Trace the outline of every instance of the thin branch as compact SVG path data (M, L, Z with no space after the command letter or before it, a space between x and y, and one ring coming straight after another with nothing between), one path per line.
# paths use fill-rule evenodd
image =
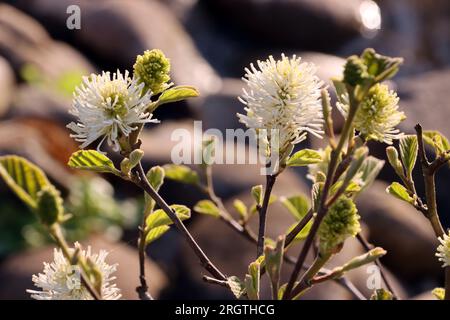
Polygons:
M227 278L211 261L208 257L203 251L187 229L183 223L175 213L165 201L153 188L150 184L147 179L141 163L139 163L136 172L138 179L133 179L134 183L145 191L168 216L172 220L174 224L181 233L199 259L202 266L212 275L216 278L222 280L226 280Z
M276 180L276 175L266 175L266 186L264 194L263 202L259 210L259 228L257 248L257 258L263 254L266 226L266 221L267 211L269 203L271 192Z

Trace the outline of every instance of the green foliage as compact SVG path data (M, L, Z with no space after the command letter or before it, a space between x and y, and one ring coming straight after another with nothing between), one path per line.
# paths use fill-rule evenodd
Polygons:
M253 186L251 190L251 194L257 205L261 206L263 201L263 186L261 185L255 185L257 186Z
M195 87L189 86L178 86L168 89L162 93L157 102L157 105L160 105L175 102L184 100L190 98L199 96L199 92L198 91Z
M170 226L166 225L164 225L162 226L153 228L149 230L146 234L145 241L146 245L148 245L153 242L160 238L163 235L170 229Z
M245 204L240 200L239 199L235 199L233 202L233 206L234 208L238 213L240 217L243 221L247 220L248 216L248 210Z
M184 165L167 164L163 166L165 173L166 178L180 182L188 184L192 184L196 185L199 184L200 180L198 175L195 171Z
M42 190L43 187L52 186L42 170L24 158L16 156L4 156L0 158L0 175L15 194L30 207L33 209L37 208L38 193Z
M273 292L278 292L279 285L282 265L284 252L284 246L285 238L281 236L276 243L276 247L269 246L265 246L264 253L266 270L270 280ZM274 297L275 300L278 297Z
M260 270L261 266L259 262L255 261L250 264L248 268L248 274L245 275L245 281L244 281L247 294L249 300L259 300L260 286Z
M388 193L401 200L407 202L413 205L415 201L414 201L413 197L411 197L407 190L404 186L397 182L393 182L386 190Z
M50 226L57 222L63 221L64 210L63 205L63 201L58 190L57 190L52 186L45 186L37 193L37 205L36 212L41 222L45 225Z
M303 149L290 156L287 161L287 166L305 166L318 163L322 161L322 157L320 153L317 151L309 149Z
M433 289L432 292L433 296L434 296L439 300L444 300L445 294L445 289L443 288L438 288L440 287Z
M281 202L285 207L292 215L296 221L300 221L307 213L310 207L309 202L309 200L303 195L297 195L286 198L286 197L279 198Z
M121 173L114 166L113 162L105 155L97 151L93 150L80 150L74 153L73 153L69 160L68 165L70 168L85 170L104 173L111 173L116 175L121 176Z
M435 131L427 130L423 132L423 136L424 142L432 147L438 156L439 155L450 150L450 144L447 138L442 134L438 131Z
M147 172L146 176L151 186L152 186L155 191L159 191L160 187L163 185L165 176L165 171L162 167L158 166L154 166Z
M162 209L158 209L148 216L146 220L146 230L149 230L158 227L167 225L171 225L173 222ZM178 217L182 221L190 218L191 214L190 209L183 205L175 205L170 206L175 213Z
M210 200L200 200L194 207L194 211L195 211L201 214L210 215L216 218L220 218L220 211L218 207Z
M232 276L227 279L227 283L230 289L236 298L236 299L240 299L245 293L245 285L239 278L235 276Z
M409 176L411 175L415 165L417 157L418 151L418 143L416 135L406 135L400 139L400 153L401 159L407 174Z

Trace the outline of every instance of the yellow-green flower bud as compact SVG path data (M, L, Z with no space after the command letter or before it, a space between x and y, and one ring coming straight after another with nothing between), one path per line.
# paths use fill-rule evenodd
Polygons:
M51 186L46 186L39 191L37 195L37 207L36 211L41 223L48 226L52 225L57 222L62 220L64 212L63 203L58 190Z
M360 217L357 212L357 209L353 201L349 198L345 196L341 196L330 208L327 214L321 224L318 233L320 241L320 252L325 254L338 251L339 246L350 236L354 236L361 231L359 221Z
M135 149L137 150L133 150L130 154L129 157L131 169L133 168L140 162L144 155L144 151L140 149Z
M171 66L168 57L167 59L162 51L157 49L146 50L143 55L138 55L138 56L134 65L134 74L138 79L139 83L145 83L145 90L150 90L154 94L161 93L169 87L170 75L169 75Z

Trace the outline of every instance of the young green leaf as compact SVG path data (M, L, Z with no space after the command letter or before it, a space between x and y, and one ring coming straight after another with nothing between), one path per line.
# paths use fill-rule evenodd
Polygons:
M164 182L165 172L163 168L159 166L155 166L150 169L146 175L149 182L152 187L158 192L163 183Z
M312 164L318 163L322 161L322 157L320 153L314 150L310 149L304 149L295 153L295 154L288 158L287 162L287 166L306 166Z
M167 164L163 167L165 171L165 176L169 179L188 184L198 184L199 182L199 177L197 173L198 172L196 172L190 168L184 165Z
M445 294L445 289L443 288L438 287L432 290L432 292L433 296L437 298L439 300L444 300Z
M276 243L276 247L266 246L264 251L266 270L270 280L273 292L278 292L279 283L280 279L284 250L284 246L285 238L281 236ZM278 298L275 295L274 299Z
M41 169L27 160L21 157L8 155L0 157L0 175L15 194L31 208L36 209L37 205L38 194L45 186L52 186L45 174Z
M162 209L158 209L148 216L146 220L146 230L149 230L158 227L172 224L173 222ZM191 213L189 208L183 205L175 205L170 205L171 208L180 219L181 220L185 220L190 218Z
M449 150L450 150L450 144L447 138L442 134L438 131L435 131L427 130L423 132L423 136L424 142L434 148L436 153L440 154Z
M245 292L245 285L239 278L235 276L232 276L227 279L228 287L229 285L230 289L236 298L236 299L240 299Z
M95 172L110 173L121 176L120 171L115 168L113 163L108 157L101 153L97 151L93 150L79 150L71 155L70 160L69 158L68 166L72 168L93 171Z
M199 96L199 92L198 91L195 87L189 86L177 86L168 89L162 93L157 102L158 105L180 101L190 98Z
M247 294L249 300L259 300L260 282L260 263L256 261L250 264L248 270L248 274L246 274L245 279L245 286Z
M383 167L385 162L372 156L368 156L370 157L367 157L360 169L358 173L359 175L360 173L360 179L362 183L360 192L361 192L370 186L375 180L379 173Z
M284 198L280 198L280 200L284 207L292 214L296 221L300 221L307 213L310 207L308 199L303 195L295 195L297 196L292 196L287 198L283 197Z
M210 215L216 218L220 218L220 211L218 207L210 200L201 200L194 206L194 210L199 213L202 214Z
M407 174L410 176L414 168L416 162L418 151L418 145L417 136L413 135L404 135L400 140L399 146L400 148L400 153L401 159Z
M236 198L233 202L233 206L234 208L238 213L241 219L245 221L248 217L248 210L246 206L241 200L237 199Z
M145 241L146 245L147 245L157 240L158 239L167 232L170 228L171 227L167 225L163 225L163 226L153 228L146 232L146 236Z
M263 186L261 185L255 185L257 186L253 186L251 190L251 194L255 201L257 205L262 205L263 199Z
M397 198L411 204L414 204L414 200L409 194L407 190L404 186L397 182L393 182L387 189L387 192Z

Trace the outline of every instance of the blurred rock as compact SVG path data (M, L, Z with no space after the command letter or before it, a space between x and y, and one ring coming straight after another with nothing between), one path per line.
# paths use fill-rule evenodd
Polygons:
M37 274L43 270L43 262L48 262L53 260L53 247L49 247L42 249L37 249L13 256L6 260L0 264L0 280L2 284L0 288L0 299L29 299L29 295L25 289L35 289L31 280L32 274ZM126 245L118 243L112 243L105 240L100 236L96 236L87 241L83 241L83 244L91 246L95 253L102 249L106 250L110 253L107 258L107 262L111 264L118 263L117 272L113 275L117 277L115 282L122 292L122 299L138 299L135 289L139 284L138 275L138 256L137 251ZM166 286L167 282L166 277L163 271L148 258L146 261L146 273L151 293L154 297L158 297L161 290Z
M70 138L66 129L53 122L47 120L31 119L0 121L0 150L0 155L13 154L22 156L28 159L40 167L60 186L68 188L72 180L70 172L66 164L72 152L77 151L77 146L74 141Z
M139 0L126 2L117 0L104 1L70 0L51 1L47 0L32 1L17 1L17 5L37 18L43 23L51 25L54 29L65 30L67 17L66 8L70 5L79 5L82 15L80 30L68 30L76 43L88 49L101 59L105 59L128 69L132 68L137 55L148 49L159 48L171 59L173 80L177 84L187 84L196 86L203 95L216 91L220 88L220 79L211 67L201 56L183 27L171 11L162 2Z
M79 53L68 45L61 42L53 41L42 26L31 17L16 9L6 4L0 4L0 54L4 55L12 65L16 73L20 74L23 73L24 68L31 65L37 68L36 72L38 77L53 80L57 80L69 73L77 72L81 74L86 73L93 70L92 65ZM63 12L65 15L65 8Z
M18 87L16 96L13 102L13 106L8 115L11 117L34 117L44 119L49 119L54 120L64 125L75 119L68 112L71 105L71 100L67 97L57 94L52 90L44 86L40 86L24 84Z
M362 26L359 14L359 7L361 0L341 1L338 6L335 1L329 0L312 1L306 0L290 0L286 1L270 0L266 1L246 0L203 0L202 3L208 6L221 18L225 20L227 24L236 28L240 32L244 31L247 40L261 44L308 49L324 49L328 51L339 46L358 35Z
M370 240L374 245L383 247L389 252L383 259L384 264L388 267L404 280L416 279L419 277L429 277L438 276L442 270L434 254L438 242L428 221L423 215L407 204L387 194L385 191L387 184L377 181L357 199L357 203L360 214L363 220L368 226L370 230Z
M11 103L15 88L15 78L12 70L8 62L0 55L0 90L1 94L0 97L0 117L5 113L6 113Z

